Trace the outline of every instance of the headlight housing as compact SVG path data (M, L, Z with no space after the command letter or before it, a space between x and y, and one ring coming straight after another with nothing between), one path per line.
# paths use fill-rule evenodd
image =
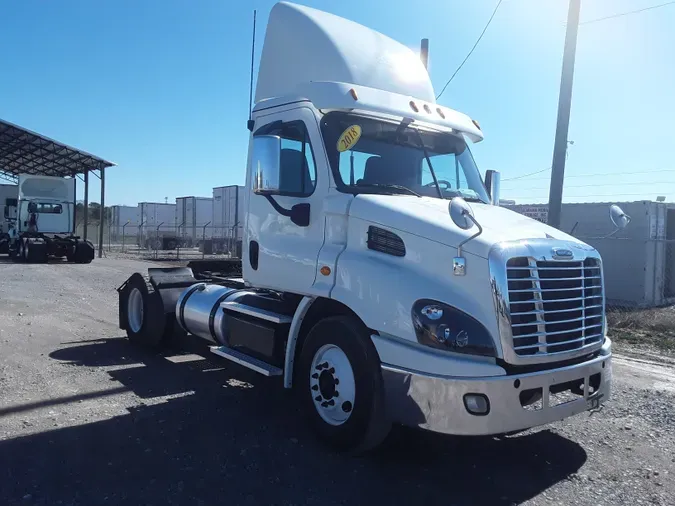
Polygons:
M427 346L454 352L473 355L496 357L496 351L494 341L485 327L475 319L467 314L449 305L429 299L419 299L412 307L412 320L418 342Z

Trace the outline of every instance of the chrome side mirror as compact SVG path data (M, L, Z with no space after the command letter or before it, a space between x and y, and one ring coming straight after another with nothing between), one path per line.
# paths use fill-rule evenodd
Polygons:
M493 170L487 170L485 176L485 184L490 197L491 204L499 207L500 199L500 186L501 176L499 171Z
M277 195L280 191L281 137L272 135L261 135L253 137L253 151L252 155L253 189L254 193L261 195Z
M450 216L454 224L462 230L468 230L475 225L478 229L476 233L462 241L457 247L457 256L453 258L453 274L456 276L464 276L466 272L466 260L462 255L462 249L465 244L482 234L483 230L473 215L473 211L467 202L462 197L454 197L451 201L449 207Z
M474 223L473 214L472 210L466 201L460 197L455 197L450 201L449 210L450 216L454 224L462 230L467 230L473 227Z

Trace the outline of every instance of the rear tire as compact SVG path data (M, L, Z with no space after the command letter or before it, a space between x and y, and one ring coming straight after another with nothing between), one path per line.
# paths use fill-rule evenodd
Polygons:
M68 259L69 261L73 261L79 264L87 264L91 263L94 258L95 254L94 245L89 241L77 241L74 252L72 256L73 260Z
M47 263L48 259L48 248L46 243L42 242L31 242L30 240L26 240L24 248L24 257L26 262L31 263Z
M167 337L173 333L173 314L165 314L163 302L159 293L155 290L148 277L135 272L129 279L120 301L128 337L131 342L146 348L155 349L161 348Z
M19 263L23 262L23 251L22 246L24 240L20 239L16 241L14 248L10 248L10 256L15 263Z
M379 445L386 437L391 427L385 413L384 390L379 358L366 327L353 316L335 316L319 321L310 331L302 348L295 383L301 406L319 439L336 450L356 454L365 452Z

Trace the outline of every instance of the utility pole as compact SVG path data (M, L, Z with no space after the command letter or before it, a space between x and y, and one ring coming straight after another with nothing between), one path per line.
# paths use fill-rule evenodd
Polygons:
M556 228L560 227L565 164L566 158L570 112L577 38L581 0L570 0L569 7L562 69L555 140L552 165L549 199L548 224Z

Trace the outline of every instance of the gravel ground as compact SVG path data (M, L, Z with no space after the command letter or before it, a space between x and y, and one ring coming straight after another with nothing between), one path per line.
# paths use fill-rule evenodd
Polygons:
M96 260L90 265L49 264L28 266L0 262L0 505L198 504L402 504L485 505L504 504L675 504L675 362L643 353L615 355L613 399L601 410L505 439L450 437L397 427L381 449L367 457L353 458L330 453L316 442L297 417L294 402L278 381L210 356L202 343L189 341L158 355L133 349L117 327L117 288L130 273L144 269L151 264L121 258Z

